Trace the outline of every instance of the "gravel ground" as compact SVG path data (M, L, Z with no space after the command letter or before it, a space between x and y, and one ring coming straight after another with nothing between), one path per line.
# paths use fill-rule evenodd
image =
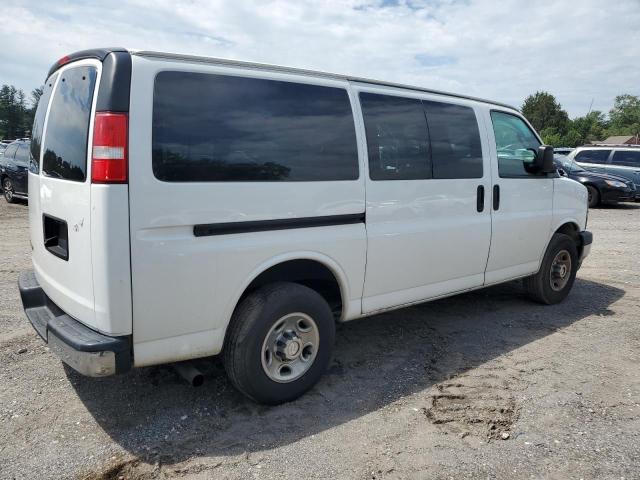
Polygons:
M149 478L355 478L359 479L430 478L640 478L640 324L640 204L591 210L589 224L596 241L570 296L562 305L547 307L528 302L517 282L339 325L333 365L318 386L296 402L273 408L259 406L245 399L230 386L217 359L204 359L198 363L207 376L204 387L190 388L168 367L143 368L117 378L86 379L63 367L31 329L21 309L16 286L18 271L30 267L26 206L0 203L0 210L0 478L144 479Z

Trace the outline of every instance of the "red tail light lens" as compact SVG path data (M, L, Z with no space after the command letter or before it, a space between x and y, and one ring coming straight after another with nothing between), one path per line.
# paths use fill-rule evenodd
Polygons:
M127 172L128 168L127 163L128 151L127 147L128 131L128 116L124 113L97 112L95 117L93 138L92 161L92 183L127 183L128 176Z

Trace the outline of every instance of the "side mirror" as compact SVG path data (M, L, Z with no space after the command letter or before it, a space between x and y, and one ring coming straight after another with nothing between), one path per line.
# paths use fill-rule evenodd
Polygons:
M535 164L539 171L546 173L555 173L554 154L553 147L548 145L541 145L538 149L536 156Z

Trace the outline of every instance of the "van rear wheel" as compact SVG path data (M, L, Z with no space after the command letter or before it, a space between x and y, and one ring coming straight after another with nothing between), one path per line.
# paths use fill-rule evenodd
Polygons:
M540 269L537 274L524 279L524 286L531 298L538 302L546 304L556 304L564 300L569 293L574 283L578 265L578 253L576 245L572 238L567 235L557 233L552 237L542 262Z
M335 322L328 303L316 291L296 283L279 282L262 287L243 299L233 315L224 348L224 363L228 376L236 388L257 402L268 404L277 404L293 400L311 388L319 379L325 371L330 359L335 336Z

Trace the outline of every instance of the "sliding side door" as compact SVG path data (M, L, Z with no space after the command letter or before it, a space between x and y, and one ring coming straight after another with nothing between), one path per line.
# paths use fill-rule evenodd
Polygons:
M436 297L483 285L491 234L491 216L484 201L490 184L490 170L485 136L480 136L480 127L473 102L450 103L442 101L442 97L417 95L395 89L361 86L358 90L365 128L368 154L367 193L367 225L368 245L363 307L365 313Z

